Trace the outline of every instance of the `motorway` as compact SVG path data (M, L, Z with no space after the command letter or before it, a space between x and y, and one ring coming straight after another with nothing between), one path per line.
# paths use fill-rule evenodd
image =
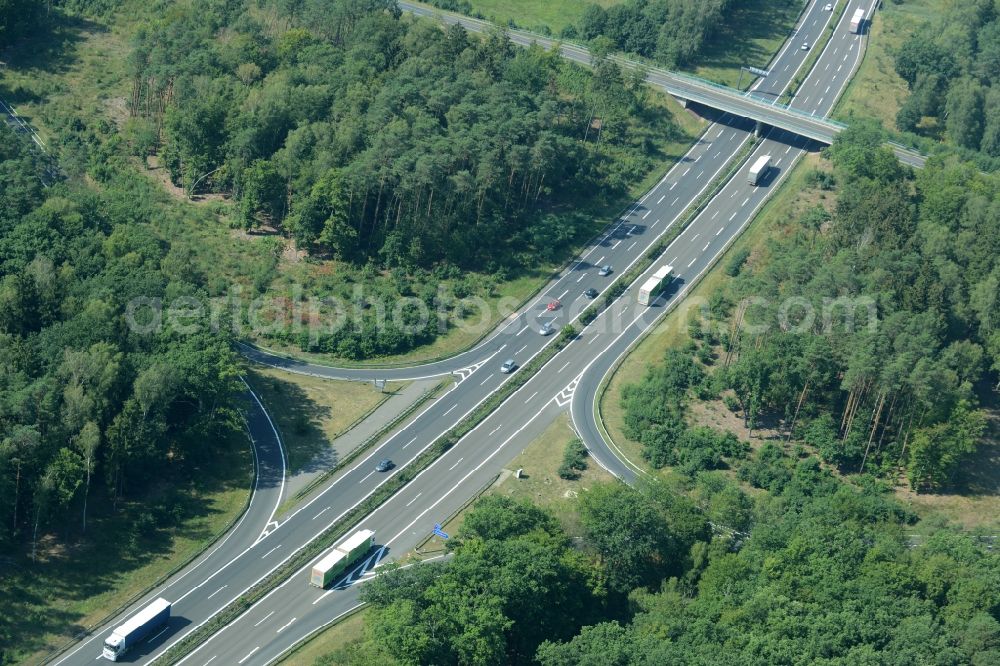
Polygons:
M325 592L309 586L305 567L198 648L184 663L261 664L274 660L288 647L357 604L357 582L373 575L377 560L389 560L417 546L436 522L441 522L490 481L563 410L569 409L596 462L624 480L637 473L593 431L595 389L612 365L684 293L738 235L808 146L803 138L773 129L752 155L771 154L775 167L761 187L748 186L744 167L706 207L691 225L671 244L657 264L671 263L678 274L669 291L650 308L636 305L633 286L504 403L434 463L357 526L376 530L377 551L341 584ZM199 566L146 598L162 595L175 602L175 618L164 632L127 659L132 663L148 663L285 561L403 468L512 377L499 372L499 364L508 357L523 365L553 339L537 334L538 321L551 317L560 326L576 318L589 302L582 293L590 286L603 292L613 277L599 278L596 268L609 263L622 273L671 227L751 138L754 123L723 113L706 130L688 154L526 308L511 318L474 350L437 364L399 371L401 378L453 372L459 381L423 413L317 491L278 524L268 522L233 559L212 557L213 566ZM860 61L862 38L846 33L846 14L796 100L803 110L826 114ZM756 83L753 95L777 97L809 54L798 48L802 41L815 42L833 15L822 10L823 3L811 2L801 18L795 35L770 64L771 76ZM99 654L100 641L91 639L55 663L89 663ZM299 364L297 371L341 377L355 372ZM391 457L398 466L384 475L373 471L376 460ZM805 90L825 90L822 101L804 102ZM544 303L558 297L564 308L547 314ZM262 357L264 361L282 364L284 360ZM372 370L362 370L364 379L372 377ZM378 377L396 378L380 370Z
M142 643L127 656L138 663L157 650L171 636L184 629L193 613L209 611L213 607L211 597L216 590L214 574L231 562L235 562L276 526L274 516L284 497L286 469L283 447L270 417L257 397L247 386L244 414L251 441L255 475L249 507L224 537L158 588L131 605L113 620L87 635L69 651L56 657L53 663L93 663L100 655L103 641L113 628L160 596L173 601L178 610L161 633Z

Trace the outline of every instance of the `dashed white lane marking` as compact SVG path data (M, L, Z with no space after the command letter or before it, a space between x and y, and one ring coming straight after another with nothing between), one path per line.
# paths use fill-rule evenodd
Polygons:
M827 86L824 92L824 94L828 94L830 90L831 86Z
M331 507L328 506L315 515L312 520L314 520L318 518L324 513L330 509Z
M682 175L682 177L684 177L690 172L691 168L689 166L684 172Z
M692 242L696 241L700 235L700 233L696 234L692 237Z
M696 257L692 259L687 266L689 268L694 264L697 259L697 257Z
M362 483L363 483L374 474L375 474L375 471L373 470L360 481L359 484Z
M255 653L260 649L260 646L258 646L252 649L248 654L237 662L238 665L242 664L246 661Z
M492 430L489 434L489 436L491 436L496 433L496 432L502 428L502 424L501 426L498 426Z
M454 405L446 411L443 415L444 416L446 416L458 406L457 403Z
M586 276L586 273L585 273L581 275L576 282L578 283L583 280Z
M678 196L672 201L671 205L675 205L679 200L679 196Z
M526 344L520 348L515 354L516 355L522 352L527 346L527 344Z
M415 436L406 444L401 448L405 449L406 448L414 442L416 441L417 437Z
M203 665L203 666L207 666L219 656L217 655L215 655L212 657L207 661Z
M588 345L593 343L598 338L599 334L595 333L593 334L592 334L591 338L588 343Z
M557 372L557 373L561 373L569 365L570 361L567 361Z
M214 592L205 599L210 599L227 587L229 586L227 585L223 585L223 586L219 588Z
M269 613L260 620L255 624L252 626L256 627L263 623L264 622L273 615L275 611L272 611Z
M738 211L736 211L730 216L729 220L731 221L735 218L738 213Z
M652 212L650 208L649 210L646 211L646 212L642 217L641 219L646 219L651 212Z
M664 199L666 195L662 195L657 202L657 204L661 204Z
M631 251L634 246L636 245L638 241L634 241L627 249L627 251Z
M672 183L668 191L673 190L677 183L676 181L673 183Z
M717 209L710 219L714 220L717 217L720 211Z
M528 330L528 329L527 325L526 327L522 328L516 335L515 337L517 337L521 335ZM581 278L582 280L582 275Z
M567 290L562 293L558 298L559 299L561 299L566 296L569 292L568 288Z
M526 404L530 403L533 398L538 394L538 390L529 397L529 398L524 401L524 404Z
M292 623L296 621L297 618L293 617L289 622L280 628L275 632L280 634L283 630L288 628Z
M731 198L736 198L734 197L738 194L738 190L734 190L732 194L731 193Z
M741 205L742 206L744 206L749 202L750 198L750 197L747 197Z
M838 65L837 70L835 71L840 72L841 70L843 65Z
M165 627L165 628L154 636L150 638L145 642L150 643L151 643L161 636L167 631L169 627Z
M788 146L786 149L785 154L788 154L790 152L791 146Z
M272 553L279 548L280 548L280 544L271 549L260 558L263 559L267 557Z
M416 495L410 502L409 502L404 506L408 507L414 503L422 494L422 492Z
M707 242L702 251L704 252L707 251L707 250L711 243L709 242L708 244Z
M719 236L722 232L724 229L725 228L721 228L716 232L715 236Z
M454 470L464 459L464 457L462 457L458 459L455 464L450 467L449 470L450 471Z

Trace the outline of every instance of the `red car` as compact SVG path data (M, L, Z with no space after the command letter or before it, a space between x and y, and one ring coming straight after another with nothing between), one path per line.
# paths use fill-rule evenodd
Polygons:
M552 300L554 301L549 302L546 307L547 311L553 311L559 309L561 305L560 301L556 300Z

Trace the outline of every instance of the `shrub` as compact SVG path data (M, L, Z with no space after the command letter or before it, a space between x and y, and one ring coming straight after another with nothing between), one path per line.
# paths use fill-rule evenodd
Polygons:
M576 438L567 443L563 461L558 470L558 475L562 478L568 480L575 480L580 477L580 473L587 468L587 464L586 460L588 453L586 448L580 439Z

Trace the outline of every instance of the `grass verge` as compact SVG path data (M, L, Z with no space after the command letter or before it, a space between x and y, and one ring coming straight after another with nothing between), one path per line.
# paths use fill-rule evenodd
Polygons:
M705 43L696 65L682 69L697 76L735 88L742 77L741 89L747 89L755 77L745 73L740 77L741 67L748 66L764 68L787 40L806 4L799 0L758 0L753 2L737 3L717 33Z
M544 34L558 34L566 26L577 23L583 15L588 5L596 4L606 8L619 3L622 0L551 0L547 2L540 2L536 0L471 0L473 13L477 13L499 25L509 25L512 20L517 26Z
M331 662L322 658L353 643L362 642L366 611L362 608L319 632L281 658L278 663L293 666L299 666L311 664L326 664Z
M908 0L905 4L884 3L881 9L874 14L868 28L869 34L865 58L851 83L834 110L833 118L846 122L853 115L877 118L886 128L894 128L896 115L909 94L906 82L896 74L893 54L921 23L931 20L943 12L947 3L942 0Z
M154 496L119 503L116 511L107 499L92 497L86 536L69 541L47 534L40 542L40 559L34 565L27 556L6 560L0 580L0 617L4 618L0 641L9 660L37 664L75 642L83 632L92 631L199 556L205 549L226 532L242 514L248 502L253 464L245 432L236 432L221 453L210 460L186 485L172 484L153 492ZM121 526L144 512L152 512L155 521L158 512L152 508L168 500L172 506L171 513L182 516L175 525L161 528L153 524L141 531L122 533Z
M349 451L336 451L333 445L335 440L369 415L390 397L407 385L401 382L386 383L385 392L380 392L370 383L331 380L313 377L266 367L255 366L246 373L247 380L270 411L284 441L289 473L294 474L333 467Z

